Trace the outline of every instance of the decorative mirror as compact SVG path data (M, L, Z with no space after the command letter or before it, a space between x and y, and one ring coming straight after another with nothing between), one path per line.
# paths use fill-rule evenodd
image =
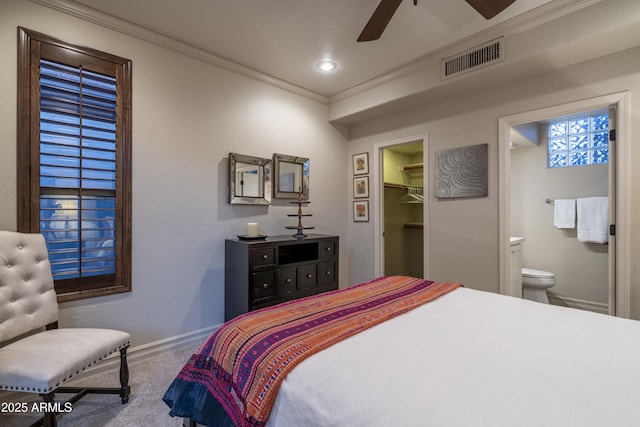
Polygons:
M292 198L297 199L300 192L302 193L302 199L306 201L309 197L309 159L300 157L280 154L273 154L274 172L274 198Z
M243 155L235 153L229 153L229 204L236 204L270 205L271 201L271 174L272 160L268 159Z

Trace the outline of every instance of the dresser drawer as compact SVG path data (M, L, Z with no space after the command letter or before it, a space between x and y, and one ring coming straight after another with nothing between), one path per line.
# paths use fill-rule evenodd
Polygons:
M336 255L336 240L327 240L319 242L319 251L318 255L319 259L332 257Z
M267 247L265 248L252 248L250 251L250 255L253 267L256 267L275 264L275 248L271 247Z
M297 291L297 269L294 267L291 268L283 268L278 271L278 295L285 295Z
M274 297L276 293L275 290L274 271L270 271L268 272L254 273L252 276L253 300L254 303L261 302L259 301L267 298Z
M225 304L225 321L247 312L272 306L281 303L337 289L339 280L339 237L332 235L310 234L304 239L295 239L290 234L281 236L270 236L261 240L225 239L225 290L224 294Z
M300 290L312 288L316 286L316 264L311 264L307 265L303 265L298 267L298 287Z
M326 284L330 283L335 282L336 278L335 273L335 261L326 261L324 262L318 263L317 274L317 281L318 285Z

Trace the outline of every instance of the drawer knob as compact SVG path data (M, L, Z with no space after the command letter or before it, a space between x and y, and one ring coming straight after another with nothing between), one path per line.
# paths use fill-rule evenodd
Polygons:
M325 273L325 275L330 275L331 273L331 271L330 270L326 270Z
M311 277L312 279L312 274L307 274L306 277L310 279Z
M265 283L261 286L265 289L269 288L268 287L268 284L266 283Z
M291 278L287 278L285 281L285 283L291 283L292 279Z
M265 253L262 257L262 259L266 259L264 260L268 259L268 255L266 254Z
M326 246L325 251L330 252L331 251L331 247L327 247Z

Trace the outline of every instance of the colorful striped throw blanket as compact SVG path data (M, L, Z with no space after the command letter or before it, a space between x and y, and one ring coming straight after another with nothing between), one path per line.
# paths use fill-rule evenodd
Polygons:
M403 276L390 276L380 278L344 289L288 302L242 315L227 322L211 335L185 365L167 391L163 399L171 409L170 415L187 417L205 425L265 426L280 385L290 370L306 358L323 349L368 328L415 308L461 286L452 282L441 283Z

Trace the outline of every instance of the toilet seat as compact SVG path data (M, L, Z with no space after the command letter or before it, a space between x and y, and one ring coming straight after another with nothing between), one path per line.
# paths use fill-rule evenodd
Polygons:
M546 279L552 279L555 277L554 273L549 272L541 270L534 269L528 268L522 268L522 276L525 277L533 278Z

